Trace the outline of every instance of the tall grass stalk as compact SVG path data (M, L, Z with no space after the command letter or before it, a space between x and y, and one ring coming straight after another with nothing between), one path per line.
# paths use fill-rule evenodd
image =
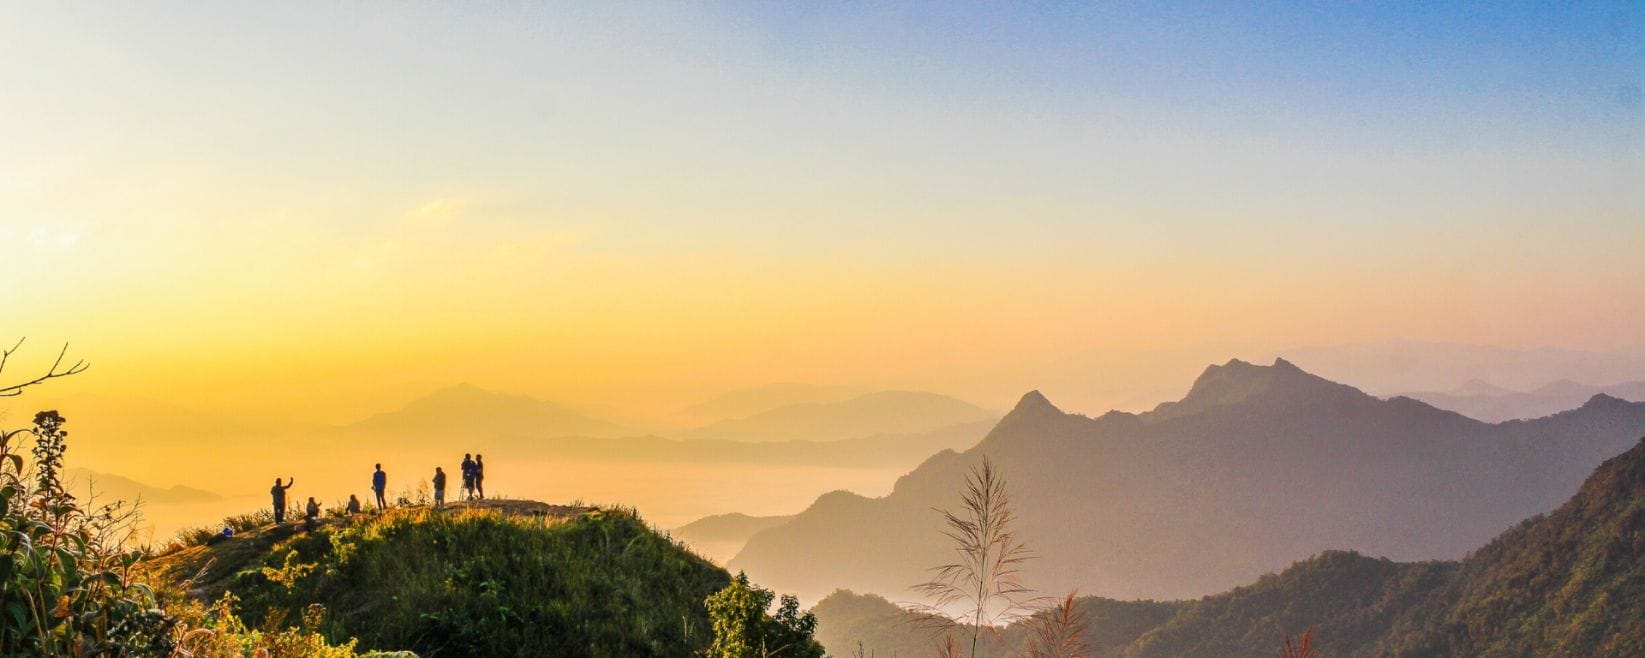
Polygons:
M972 468L967 477L958 512L939 510L943 515L946 527L944 534L952 543L956 561L934 567L931 579L913 587L929 601L913 607L916 612L945 617L957 606L964 611L964 618L955 620L971 626L971 657L975 658L982 629L1001 623L1008 623L1027 613L1025 597L1032 592L1021 583L1021 567L1032 555L1023 542L1019 541L1013 530L1015 517L1004 479L987 457L980 466Z

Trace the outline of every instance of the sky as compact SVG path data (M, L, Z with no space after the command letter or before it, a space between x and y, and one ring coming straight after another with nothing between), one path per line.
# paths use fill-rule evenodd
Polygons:
M325 421L364 417L414 393L458 382L646 413L676 407L734 388L788 380L966 391L966 383L925 375L961 366L1052 361L1085 350L1169 349L1210 343L1264 346L1404 339L1608 351L1645 340L1645 4L1375 3L17 3L0 1L0 242L13 275L0 284L0 336L29 336L35 359L63 340L95 366L66 389L139 396L230 413Z

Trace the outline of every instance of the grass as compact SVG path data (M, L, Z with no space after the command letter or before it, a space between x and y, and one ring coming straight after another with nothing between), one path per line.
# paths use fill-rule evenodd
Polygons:
M252 627L273 628L292 625L310 604L321 604L327 612L319 631L336 642L358 637L362 649L409 649L423 656L551 656L560 655L691 656L711 641L704 599L730 582L729 574L650 528L630 510L597 509L567 517L486 510L408 508L332 521L311 535L272 525L237 533L237 538L184 547L154 561L151 568L172 582L188 581L203 569L205 574L189 584L195 597L212 599L231 589L240 600L236 612Z

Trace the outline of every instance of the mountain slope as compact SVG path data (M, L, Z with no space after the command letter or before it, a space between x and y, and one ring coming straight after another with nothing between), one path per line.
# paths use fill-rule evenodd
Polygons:
M496 393L466 383L438 390L410 402L400 409L375 415L342 428L346 431L365 434L428 437L476 436L537 439L567 436L607 437L621 435L622 429L612 423L587 417L568 408L526 396Z
M1491 422L1542 417L1576 407L1596 395L1604 395L1632 401L1645 401L1645 382L1638 381L1605 386L1593 386L1566 380L1556 381L1528 392L1513 391L1492 386L1477 381L1451 392L1420 392L1404 394L1436 407L1455 411L1476 419Z
M743 418L722 421L685 433L686 438L752 441L829 441L850 439L879 434L896 434L925 432L943 427L985 420L995 416L989 411L955 398L931 393L904 391L881 391L834 403L807 403L784 406Z
M86 500L116 500L154 504L188 503L218 500L220 496L209 491L178 485L165 488L148 485L122 476L97 472L81 468L69 468L64 471L64 481L68 490L77 496L84 496Z
M945 560L936 508L952 508L966 471L989 456L1004 472L1019 511L1019 532L1042 557L1029 577L1030 584L1123 598L1179 598L1224 590L1320 551L1343 547L1403 560L1457 558L1518 520L1556 506L1600 461L1620 451L1645 430L1645 405L1598 396L1579 409L1542 419L1491 425L1405 398L1382 400L1304 372L1284 360L1261 367L1238 361L1208 368L1182 400L1143 414L1110 413L1096 419L1063 413L1038 393L1029 393L974 449L939 453L899 480L889 496L872 500L841 491L824 496L788 523L756 534L729 565L778 588L817 597L838 587L899 597L931 567Z
M1257 658L1274 656L1282 638L1311 628L1319 654L1346 658L1476 656L1645 656L1645 545L1645 439L1630 450L1596 468L1575 496L1553 513L1524 521L1459 562L1401 563L1331 550L1231 591L1187 602L1122 602L1090 597L1076 601L1086 615L1096 658ZM929 637L910 633L911 616L883 599L838 592L817 605L820 638L837 655L861 645L868 651L917 655L932 650ZM1024 649L1022 626L1005 628L988 655L1014 655Z
M1427 606L1411 611L1394 630L1385 650L1398 656L1466 655L1478 656L1645 655L1645 506L1645 443L1644 439L1631 450L1604 463L1571 500L1550 515L1527 520L1468 557L1453 582Z
M754 516L738 513L730 513L705 517L674 529L670 534L706 556L719 561L727 560L745 545L748 538L759 531L785 523L792 516Z

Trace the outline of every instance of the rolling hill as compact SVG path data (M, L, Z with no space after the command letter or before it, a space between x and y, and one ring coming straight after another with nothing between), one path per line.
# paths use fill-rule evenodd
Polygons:
M630 511L557 507L529 501L489 501L484 509L401 509L328 521L312 534L270 524L159 556L141 565L145 574L172 588L188 585L189 591L172 593L209 603L231 591L237 599L236 612L254 629L304 622L317 604L326 615L317 629L337 644L357 637L363 649L410 650L421 656L697 656L713 637L704 599L730 582L730 574L653 531Z
M706 556L722 562L733 556L753 534L787 521L791 516L754 516L738 513L730 513L705 517L674 529L670 534Z
M88 500L119 500L131 502L140 501L147 504L194 503L218 500L220 496L212 492L185 486L157 487L117 475L97 472L81 468L69 468L64 471L64 481L70 493Z
M1542 417L1578 406L1595 395L1605 395L1631 401L1645 401L1645 380L1604 386L1583 384L1566 379L1550 383L1526 392L1509 390L1478 380L1472 380L1455 390L1447 392L1415 392L1403 394L1439 408L1451 410L1476 419L1491 422Z
M400 409L377 414L338 429L350 433L426 438L431 437L469 437L476 436L541 439L561 436L610 437L623 435L624 430L613 423L588 417L566 407L527 396L498 393L467 384L460 384L435 391L408 403Z
M755 534L730 565L779 588L818 597L839 587L900 597L945 555L935 508L952 508L966 472L987 456L1006 474L1020 515L1019 533L1041 556L1028 584L1122 598L1182 598L1222 591L1325 549L1346 548L1403 560L1457 558L1520 519L1556 507L1599 462L1622 451L1645 430L1645 405L1597 395L1578 409L1531 421L1488 424L1406 398L1383 400L1305 372L1282 359L1263 367L1236 360L1206 369L1184 398L1141 414L1112 412L1096 419L1064 413L1036 392L1027 394L980 444L962 453L941 452L899 480L891 494L871 500L848 492L828 493L787 523Z

